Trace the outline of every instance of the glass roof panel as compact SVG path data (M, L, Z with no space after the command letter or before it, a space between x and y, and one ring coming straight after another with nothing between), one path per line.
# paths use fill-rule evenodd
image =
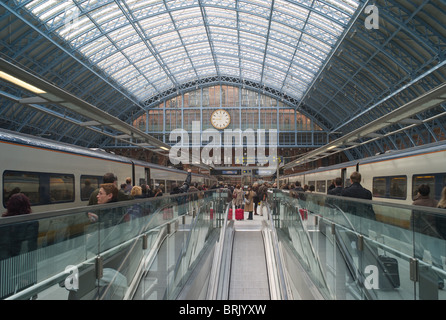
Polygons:
M179 87L182 83L225 74L259 82L259 84L282 90L298 99L305 91L337 42L359 4L361 0L304 0L298 1L272 0L221 0L193 1L177 0L168 1L128 0L119 2L107 0L71 1L36 0L23 2L26 8L79 52L100 68L129 92L142 99L158 94L173 87Z

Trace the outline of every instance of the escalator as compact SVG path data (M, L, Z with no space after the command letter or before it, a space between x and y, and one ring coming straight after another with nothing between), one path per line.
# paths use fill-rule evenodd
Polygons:
M232 254L231 273L229 287L229 293L228 298L231 300L270 300L270 294L268 276L263 238L261 230L240 230L236 228L234 238Z
M241 220L242 221L226 220L215 249L213 266L207 298L209 300L288 300L288 293L283 269L275 231L272 227L271 216L269 211L263 216L255 216L253 221Z

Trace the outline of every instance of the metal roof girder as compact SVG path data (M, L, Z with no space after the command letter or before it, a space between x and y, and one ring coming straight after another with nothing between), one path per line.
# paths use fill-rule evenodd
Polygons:
M420 4L412 4L413 8L415 8L415 11L408 12L404 6L398 6L398 4L390 1L386 1L385 5L390 8L398 8L398 10L381 10L379 15L383 14L383 16L393 21L399 21L402 29L403 30L417 40L417 42L423 44L424 49L434 54L434 52L432 49L435 45L435 43L431 42L430 39L432 35L438 38L444 37L432 28L426 25L423 20L419 20L418 13L422 11L424 7L430 3L430 1L424 1ZM424 36L419 36L421 35L419 26L424 26L425 33ZM436 20L440 26L445 22L438 21L434 16L429 16L429 18ZM441 6L437 6L435 10L441 10ZM410 25L415 22L419 24L415 26ZM430 32L429 36L426 31Z

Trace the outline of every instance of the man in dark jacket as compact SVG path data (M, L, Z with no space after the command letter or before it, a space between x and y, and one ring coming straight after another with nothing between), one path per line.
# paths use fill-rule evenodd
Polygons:
M361 174L356 171L351 174L350 179L352 184L348 187L343 189L341 193L341 196L361 199L372 200L372 194L369 190L365 188L360 184L361 180ZM352 214L368 219L375 220L375 214L372 205L367 203L354 203L349 201L346 207L345 211Z
M372 200L372 194L369 190L365 188L360 184L361 180L361 174L356 171L351 174L350 179L352 184L348 187L342 190L341 195L343 196L363 199Z
M335 187L329 190L328 189L328 194L331 195L335 195L339 196L341 195L343 190L342 183L342 178L339 177L335 179L334 182Z
M170 193L171 195L176 194L184 193L187 192L191 184L191 169L188 169L188 174L185 181L181 187L179 187L175 184L173 187L172 191Z
M180 194L188 192L189 188L191 184L191 169L188 169L188 173L185 181L181 187L179 187L175 184L173 187L172 192L171 190L170 195L173 195ZM187 196L179 196L172 199L173 200L178 204L179 215L184 215L187 211L185 204L187 203Z

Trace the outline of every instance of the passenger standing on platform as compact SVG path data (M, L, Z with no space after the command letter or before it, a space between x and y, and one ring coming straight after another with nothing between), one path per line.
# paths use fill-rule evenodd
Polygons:
M432 198L431 199L429 195L430 193L430 189L429 185L425 184L423 184L419 186L417 191L417 195L412 204L413 205L423 206L432 207L437 207L438 203L438 201Z
M113 173L106 173L103 177L103 181L105 185L112 184L115 186L117 194L114 198L113 201L121 201L130 200L134 197L130 195L126 195L121 189L119 191L117 188L117 179ZM90 199L88 205L93 205L100 204L100 202L98 202L99 197L98 197L101 187L92 192L91 196L90 194ZM94 213L90 212L88 212L88 217L91 222L94 222L98 220L98 216ZM101 196L101 201L104 201L106 197Z
M252 190L255 194L253 199L254 203L254 215L258 215L257 210L258 204L260 200L258 194L258 190L259 186L257 182L253 184L252 189Z
M132 180L130 177L127 177L126 180L126 185L124 189L124 191L126 194L130 194L133 187L132 182L131 184Z
M242 208L243 203L243 199L244 193L242 189L241 191L241 187L240 184L237 184L233 192L233 204L236 210Z
M259 193L258 197L259 195L260 207L259 205L260 216L263 216L263 208L267 206L268 192L268 184L269 183L265 182L258 188Z
M0 227L0 260L8 260L16 256L21 256L21 258L16 260L18 263L7 262L3 264L2 276L6 276L2 294L0 294L0 299L3 299L21 290L33 285L37 282L37 259L36 255L39 224L37 221L23 222L12 225ZM30 214L32 212L29 198L24 193L15 193L9 198L6 205L6 212L2 214L2 217L9 217Z
M116 176L112 173L106 173L103 177L103 183L113 183L116 187L117 181L117 180ZM97 199L97 195L99 191L100 188L97 189L91 193L88 205L93 205L98 204ZM132 200L133 198L132 196L128 195L127 195L121 190L118 191L117 201Z
M147 189L146 194L147 198L155 197L154 196L154 190L152 186L151 185L147 185Z
M446 209L446 186L444 187L443 188L441 193L441 197L437 205L438 208L441 208Z
M342 200L329 197L327 197L325 201L325 207L328 209L327 214L334 214L337 212L337 208L339 207ZM335 187L329 190L328 190L327 194L330 195L337 196L341 196L343 190L342 183L342 178L338 177L339 178L333 179Z
M185 181L181 187L179 187L175 184L174 183L173 189L170 193L171 195L176 194L184 193L187 192L191 184L191 169L188 169L188 173Z
M145 198L145 194L144 196L142 189L143 190L141 186L133 186L130 193L135 199L138 198Z
M83 200L89 198L91 194L95 189L92 185L91 187L91 181L88 179L86 179L84 183L84 185L81 190L81 199Z
M185 181L181 187L178 187L176 183L173 185L173 189L170 193L170 195L172 195L186 193L190 187L191 183L191 169L188 169L188 173ZM179 213L179 215L182 215L186 213L185 203L187 202L187 197L185 196L181 196L183 197L178 197L175 199L178 205Z
M245 212L249 212L249 215L247 220L253 220L254 200L255 202L256 194L254 190L253 190L252 186L248 186L248 190L245 195L245 205L244 210Z
M339 207L348 214L352 215L351 220L354 225L360 225L363 233L369 234L369 230L373 230L377 231L377 227L374 223L375 219L375 213L372 204L359 201L355 201L339 201ZM348 187L343 189L341 193L342 197L358 198L359 199L372 200L372 193L361 185L361 174L355 170L350 176L351 185ZM375 246L370 246L369 250L358 250L358 255L362 256L363 265L375 265L378 254L378 248Z
M306 189L302 188L301 183L300 181L296 181L296 182L291 184L290 189L290 193L292 197L300 200L305 201L306 199L306 195L304 194L305 190Z
M116 202L118 198L118 189L117 189L115 184L113 183L105 183L100 185L99 191L97 195L97 202L98 204L102 204L110 202Z
M365 188L360 184L361 180L361 174L356 171L351 174L350 179L352 184L348 187L343 189L341 193L342 196L356 198L371 200L372 200L372 194L369 190Z
M156 187L153 192L153 197L159 197L163 196L163 193L160 187Z
M15 193L8 199L6 207L7 211L2 214L2 217L6 217L26 214L30 214L32 212L29 198L24 194L22 193Z
M335 187L327 191L329 195L333 195L340 196L341 195L343 190L342 183L342 178L338 177L339 178L334 179L334 185Z
M125 220L128 221L128 220L132 220L138 218L142 216L142 208L140 203L136 203L127 209L126 216ZM144 198L147 197L143 194L142 187L140 186L134 186L132 189L130 194L136 199Z
M117 202L118 189L114 183L106 183L100 185L99 191L97 195L97 200L98 204L102 204L114 202ZM120 223L121 215L116 211L121 211L119 210L112 209L106 211L108 212L103 212L100 219L104 222L106 227L112 226Z
M423 260L424 250L430 251L432 264L439 269L443 269L443 265L441 259L441 253L445 250L441 250L443 241L439 241L440 236L437 226L437 221L436 216L432 213L425 212L421 210L413 210L411 217L411 226L416 235L417 240L414 246L414 254L416 259ZM437 207L438 205L438 201L430 197L430 188L428 184L423 184L418 187L417 195L412 204L416 206ZM444 282L440 275L438 275L438 287L442 289L444 286Z
M349 187L342 189L341 196L368 200L372 200L372 193L367 189L363 187L360 183L362 178L359 172L356 171L351 174L350 178L351 184ZM365 218L372 220L375 220L375 214L373 208L371 204L361 203L357 203L349 202L345 208L344 206L346 212L352 214Z

